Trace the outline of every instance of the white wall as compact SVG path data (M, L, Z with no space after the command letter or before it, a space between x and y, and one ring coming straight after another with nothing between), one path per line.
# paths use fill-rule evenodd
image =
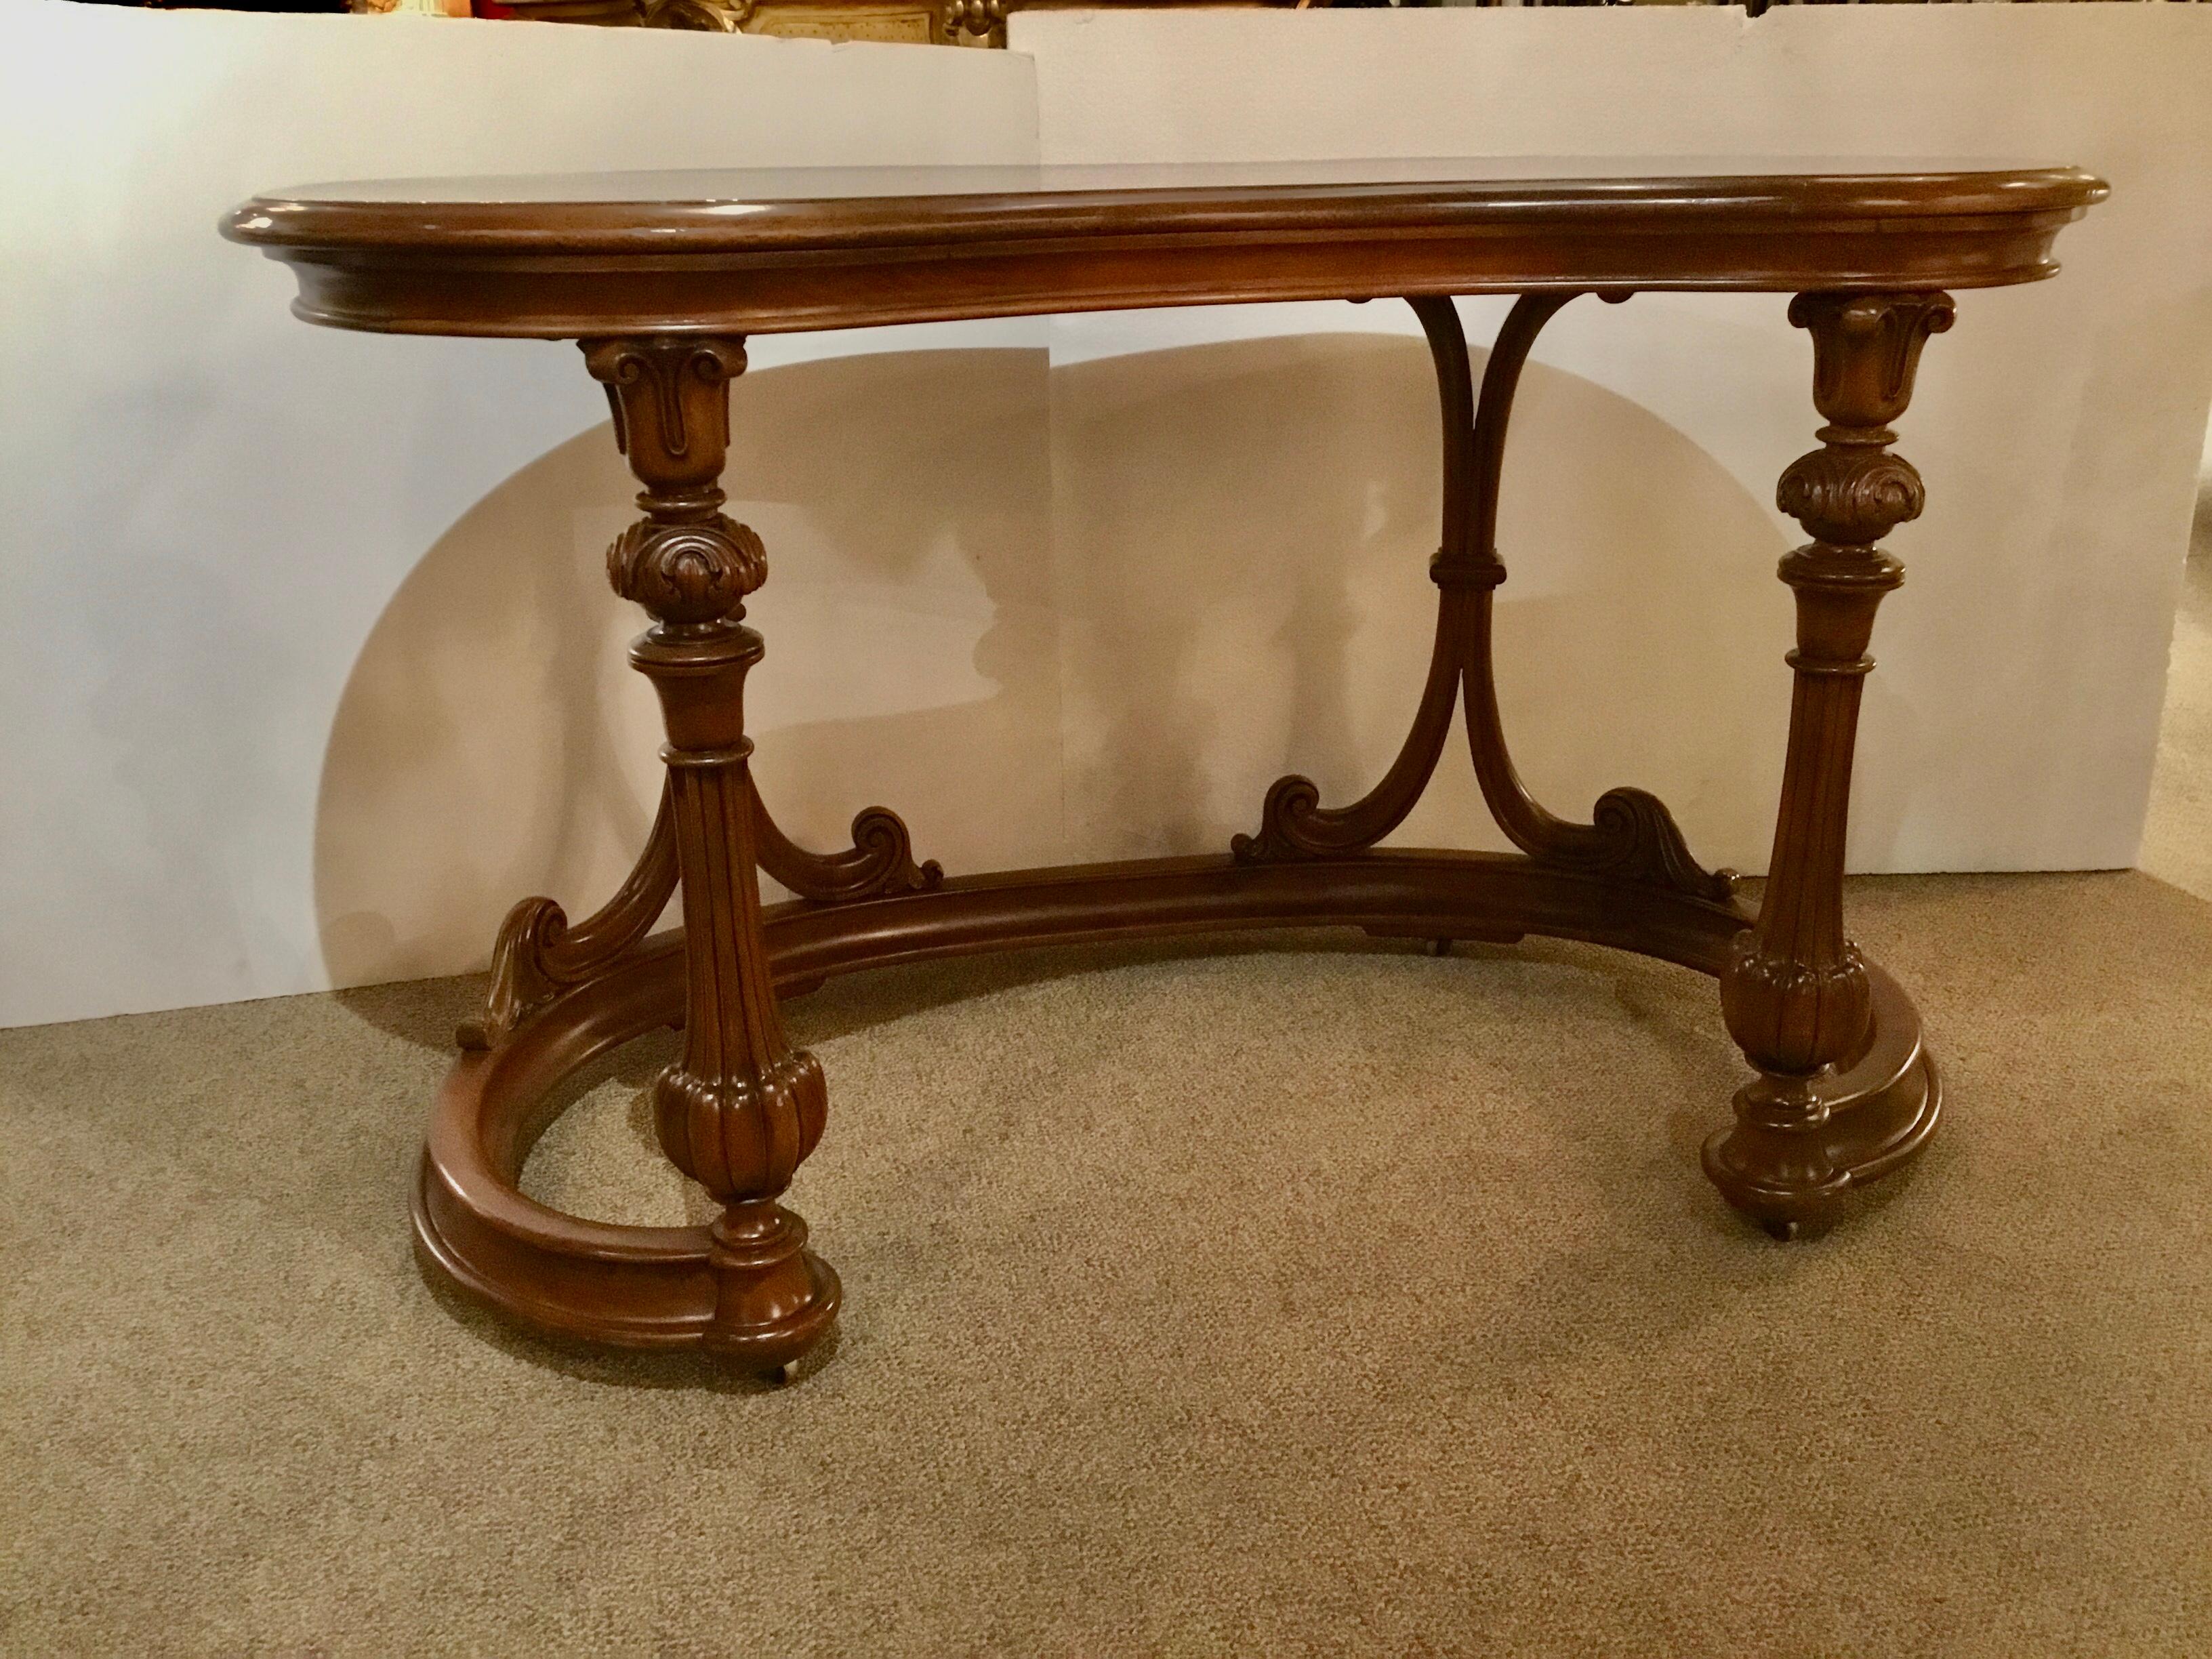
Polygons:
M525 539L491 550L453 537L509 479L588 429L605 449L605 402L568 344L383 338L308 328L289 317L289 273L215 234L220 215L257 189L337 177L761 163L1027 161L1036 154L1031 65L1009 55L470 21L176 13L4 0L0 21L0 1023L23 1023L251 997L459 967L483 954L500 899L550 882L589 902L629 857L616 733L650 726L650 694L620 671L574 674L565 727L547 718L542 648L562 640L562 580L599 585L592 619L612 652L634 628L593 570L632 491L615 465L592 471L589 535L570 523L565 497L541 496ZM763 381L828 351L916 344L1018 346L1040 393L1043 370L1037 324L762 343ZM430 617L428 633L378 624L409 579L450 587L456 558L485 580L471 614ZM382 729L362 714L364 650L369 678L392 669L410 694ZM372 891L355 886L365 836L385 838ZM393 786L372 812L347 814L378 779ZM785 635L779 669L810 643Z
M222 210L255 189L323 176L770 162L1581 150L2005 149L2101 167L2120 197L2067 234L2057 284L1964 300L1959 328L1934 343L1902 447L1929 477L1929 515L1895 538L1911 577L1883 618L1855 856L1878 868L2123 863L2133 854L2212 356L2204 182L2212 20L2189 8L1803 9L1747 23L1729 11L1019 15L1034 57L499 24L158 13L0 0L0 152L39 161L0 170L0 1024L63 1018L453 970L480 963L506 904L535 890L588 909L627 868L654 788L652 700L619 653L639 621L606 595L600 558L631 492L573 347L349 337L292 322L286 273L213 235ZM759 341L735 401L732 509L764 533L773 574L753 610L770 647L751 698L763 789L793 833L826 843L861 804L886 800L951 869L1221 844L1285 765L1356 789L1395 745L1424 652L1437 460L1426 360L1381 307L1196 313ZM1773 477L1812 439L1806 353L1771 300L1640 298L1624 309L1573 307L1546 337L1508 468L1505 690L1525 770L1562 811L1621 781L1660 787L1710 860L1759 864L1778 773L1789 605L1771 565L1792 538L1770 507ZM1457 762L1409 834L1474 838L1480 826Z
M1928 479L1927 514L1890 539L1909 575L1879 622L1854 803L1853 867L1888 871L2125 866L2137 850L2212 369L2212 15L2201 7L1899 7L1577 10L1017 14L1012 41L1038 60L1042 157L1049 162L1537 154L1684 156L1978 156L2081 163L2111 179L2115 197L2060 237L2061 277L2034 288L1961 295L1957 327L1930 343L1899 447ZM1417 331L1401 307L1273 307L1071 319L1054 327L1061 496L1109 456L1146 472L1077 486L1084 511L1055 514L1070 580L1091 584L1070 672L1071 798L1103 823L1175 821L1199 845L1243 824L1265 781L1293 763L1338 792L1358 789L1389 761L1420 671L1431 522L1377 506L1433 485L1416 346L1384 358L1375 329ZM1771 506L1778 473L1813 442L1809 348L1777 296L1644 295L1621 308L1577 303L1540 340L1508 460L1500 542L1512 575L1499 598L1503 694L1522 769L1557 811L1578 811L1617 781L1656 787L1709 861L1764 866L1785 735L1789 606L1772 562L1803 536ZM1118 356L1106 429L1134 435L1174 420L1204 362L1254 389L1216 416L1270 424L1269 437L1110 446L1059 365ZM1147 730L1207 707L1236 709L1152 764L1115 734L1149 700ZM1408 823L1410 837L1499 843L1465 787ZM1218 578L1206 554L1227 538L1240 568L1286 567L1286 581ZM1176 570L1206 585L1203 628L1181 625ZM1230 353L1199 342L1305 334ZM1462 307L1486 338L1503 304ZM1362 332L1317 357L1317 330ZM1407 383L1386 411L1358 400Z

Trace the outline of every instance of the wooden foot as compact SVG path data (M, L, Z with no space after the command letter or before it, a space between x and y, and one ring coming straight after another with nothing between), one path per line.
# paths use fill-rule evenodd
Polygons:
M1795 1238L1802 1226L1829 1223L1869 1183L1905 1164L1923 1148L1941 1120L1942 1099L1938 1074L1921 1041L1918 1017L1899 988L1880 969L1869 966L1870 1024L1867 1048L1851 1064L1832 1068L1809 1085L1804 1099L1784 1116L1765 1109L1757 1081L1738 1093L1736 1123L1709 1138L1703 1149L1702 1167L1728 1201L1779 1238Z
M814 1346L826 1334L838 1311L842 1290L831 1267L804 1247L808 1231L801 1218L770 1201L732 1204L710 1229L709 1263L718 1282L714 1319L703 1334L703 1346L744 1369L771 1373L782 1381L787 1366Z

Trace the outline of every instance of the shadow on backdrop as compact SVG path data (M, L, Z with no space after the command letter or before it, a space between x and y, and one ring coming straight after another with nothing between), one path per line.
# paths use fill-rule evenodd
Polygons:
M917 851L956 873L1057 860L1218 849L1255 823L1265 787L1284 770L1306 771L1338 802L1370 784L1396 751L1424 673L1431 625L1440 471L1433 373L1418 338L1347 334L1232 342L1048 368L1041 350L967 350L854 356L758 371L734 387L728 510L765 538L771 575L750 609L769 648L747 690L762 790L787 831L818 848L842 847L852 813L878 801L907 817ZM499 920L518 897L548 892L580 915L613 890L641 846L659 783L657 710L623 653L642 619L606 590L603 550L631 516L633 486L605 426L558 447L495 489L427 552L374 629L346 688L325 759L317 830L317 911L326 966L340 986L449 974L483 965ZM1498 608L1501 695L1517 763L1540 799L1577 817L1607 787L1637 783L1668 799L1705 861L1763 867L1786 728L1790 604L1772 567L1788 543L1761 502L1705 451L1641 407L1582 378L1532 363L1522 384L1506 463L1499 542L1511 575ZM1499 847L1456 743L1401 842Z
M1255 828L1265 788L1285 771L1306 772L1335 805L1369 787L1398 750L1424 678L1436 602L1425 564L1437 543L1440 469L1433 374L1421 341L1394 337L1319 335L1097 361L1054 371L1054 530L1066 655L1070 836L1095 857L1225 848L1230 834ZM1706 862L1764 867L1786 732L1790 605L1773 565L1788 544L1767 509L1710 454L1646 410L1586 380L1532 362L1521 387L1505 459L1498 540L1510 575L1498 601L1498 678L1507 732L1524 777L1553 810L1580 817L1607 787L1637 783L1667 799ZM1499 848L1460 743L1447 753L1429 794L1394 840L1402 843Z

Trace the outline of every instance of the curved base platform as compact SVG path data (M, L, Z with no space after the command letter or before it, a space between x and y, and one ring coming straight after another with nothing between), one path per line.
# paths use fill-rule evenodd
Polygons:
M1858 1061L1820 1079L1812 1093L1826 1114L1816 1127L1802 1131L1778 1131L1741 1121L1710 1137L1701 1151L1705 1171L1727 1200L1781 1239L1795 1238L1802 1226L1830 1220L1847 1197L1911 1159L1933 1134L1942 1112L1941 1086L1936 1066L1920 1041L1918 1018L1899 986L1881 969L1869 966L1874 1011L1869 1046Z
M516 1185L529 1150L560 1109L563 1080L620 1044L684 1018L682 936L661 934L601 976L549 1003L488 1050L463 1053L434 1105L412 1208L423 1263L459 1289L526 1325L597 1342L644 1348L706 1347L748 1369L771 1370L801 1354L827 1331L840 1299L836 1274L809 1251L792 1253L793 1283L778 1287L766 1317L757 1280L738 1297L727 1244L704 1228L641 1228L586 1221L534 1203ZM1510 942L1534 933L1606 944L1717 975L1730 939L1753 919L1735 903L1488 854L1383 851L1346 858L1249 865L1226 857L1169 860L1006 873L843 904L789 903L768 911L765 927L777 988L788 996L858 969L1002 949L1271 927L1352 926L1383 935ZM1806 1178L1774 1182L1772 1147L1747 1146L1741 1124L1707 1145L1705 1169L1729 1200L1779 1232L1826 1213L1842 1196L1911 1158L1936 1126L1941 1097L1911 1006L1893 980L1874 969L1874 1024L1866 1052L1815 1085L1826 1118L1795 1152Z

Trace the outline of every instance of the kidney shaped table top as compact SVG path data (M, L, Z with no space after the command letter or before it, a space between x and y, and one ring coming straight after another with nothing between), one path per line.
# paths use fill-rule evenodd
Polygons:
M415 1200L416 1241L428 1269L526 1323L568 1335L639 1346L702 1346L750 1370L781 1369L821 1340L842 1292L781 1196L824 1129L823 1067L785 1034L779 1001L848 969L979 950L1217 928L1336 923L1435 943L1556 934L1649 953L1717 975L1725 1024L1753 1072L1704 1152L1705 1170L1729 1201L1780 1237L1834 1218L1858 1188L1912 1158L1937 1124L1942 1093L1910 1001L1846 936L1841 910L1844 829L1857 712L1876 606L1903 574L1881 539L1922 508L1922 479L1891 447L1923 343L1954 317L1948 291L2049 277L2056 234L2106 193L2079 169L1935 161L1509 159L1200 166L787 169L379 181L281 190L240 206L222 228L294 267L303 319L356 330L578 339L641 489L639 518L608 550L611 584L654 619L630 654L660 696L669 741L662 805L635 872L599 910L574 923L550 898L525 899L498 933L490 994L434 1109ZM761 538L721 512L729 398L748 334L1107 308L1387 296L1406 300L1421 320L1437 368L1445 455L1431 665L1399 757L1364 796L1336 806L1295 775L1267 791L1254 831L1213 854L946 878L886 808L861 811L848 848L817 854L786 837L752 783L741 690L763 647L744 610L768 569ZM1586 822L1557 817L1529 796L1507 753L1491 657L1497 498L1505 428L1520 371L1545 320L1581 295L1618 301L1639 289L1778 290L1812 341L1818 446L1784 470L1777 500L1810 538L1780 563L1798 611L1789 744L1769 877L1758 908L1692 857L1667 808L1641 789L1607 791ZM519 1191L520 1166L575 1071L621 1042L674 1023L684 1048L652 1087L659 1144L721 1207L707 1228L616 1227L553 1212ZM1474 774L1516 854L1383 848L1434 775L1463 700ZM1517 295L1477 379L1451 295ZM649 933L680 886L683 929ZM799 896L764 908L760 872Z
M2075 168L1969 170L1933 163L1787 161L1788 172L1715 163L1515 159L1250 165L775 169L382 181L305 187L257 198L230 216L226 234L266 247L299 269L303 317L348 327L555 337L665 326L759 332L1026 313L1212 302L1605 288L1784 289L1863 285L1952 289L2015 283L2051 274L2053 235L2103 191Z

